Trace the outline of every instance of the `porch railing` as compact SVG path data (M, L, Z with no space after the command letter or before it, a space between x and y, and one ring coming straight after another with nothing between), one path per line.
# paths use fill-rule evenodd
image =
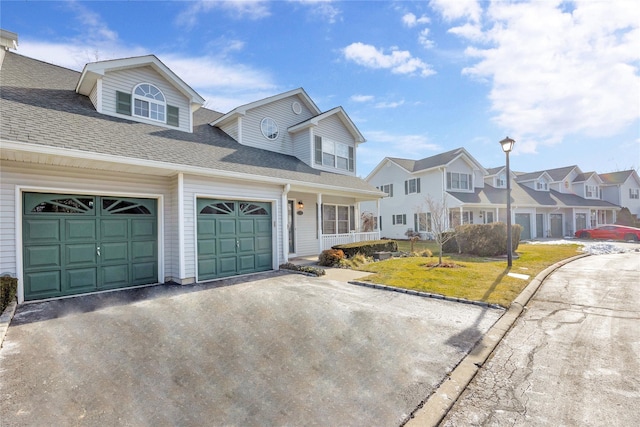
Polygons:
M340 234L328 235L322 235L322 246L323 250L329 249L333 246L340 244L352 243L357 242L372 240L380 240L380 234L378 230L373 232L353 232Z

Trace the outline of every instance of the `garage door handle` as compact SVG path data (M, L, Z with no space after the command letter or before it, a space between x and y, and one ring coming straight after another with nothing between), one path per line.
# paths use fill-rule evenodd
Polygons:
M239 248L240 247L240 243L238 239L236 242L236 247Z
M98 257L101 256L100 247L97 247L97 255Z

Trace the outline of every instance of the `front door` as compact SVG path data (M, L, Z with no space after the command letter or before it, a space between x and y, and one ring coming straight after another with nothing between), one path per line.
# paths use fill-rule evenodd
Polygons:
M516 224L522 225L521 240L527 240L531 238L531 233L530 214L515 213L515 220Z
M544 235L543 214L536 214L536 237L538 238L542 238L545 236Z

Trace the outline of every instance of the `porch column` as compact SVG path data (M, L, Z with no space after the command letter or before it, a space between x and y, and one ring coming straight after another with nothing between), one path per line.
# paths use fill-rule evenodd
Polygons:
M322 223L322 194L318 192L317 197L317 202L316 202L318 207L317 212L317 222L318 230L317 228L318 242L318 255L323 251L323 246Z
M289 238L289 228L290 226L288 216L288 193L290 190L290 184L284 184L283 191L281 197L281 206L282 236L282 263L287 263L288 259L289 245L288 246ZM277 235L277 226L275 235Z
M463 217L463 206L460 206L459 208L460 220L460 224L458 225L462 225L464 224Z
M572 208L572 230L573 232L571 234L575 233L577 231L576 226L576 215L575 208Z
M499 209L497 206L495 209L495 222L500 222L499 219Z

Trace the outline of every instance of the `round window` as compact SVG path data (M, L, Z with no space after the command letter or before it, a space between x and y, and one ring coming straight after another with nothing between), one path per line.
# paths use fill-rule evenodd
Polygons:
M300 103L296 101L295 100L292 104L292 109L293 111L296 115L301 114L302 110Z
M266 139L273 140L277 139L279 131L278 132L278 127L276 123L273 119L266 117L261 122L261 130Z

